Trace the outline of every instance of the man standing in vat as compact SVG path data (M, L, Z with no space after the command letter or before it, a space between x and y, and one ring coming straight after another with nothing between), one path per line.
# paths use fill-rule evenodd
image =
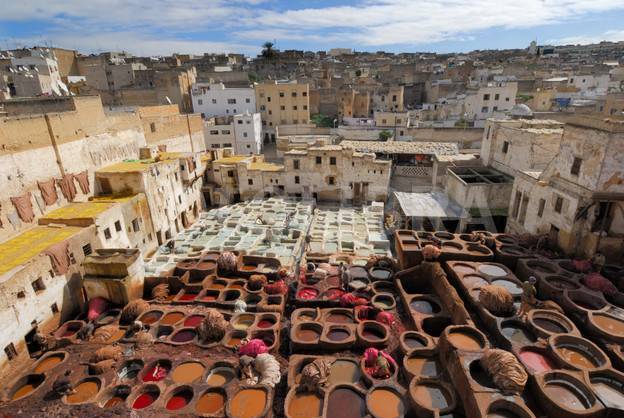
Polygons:
M522 287L523 292L521 299L521 306L517 316L523 317L532 309L536 306L538 302L536 296L537 290L536 292L535 284L537 280L534 276L530 276L528 281L523 282Z

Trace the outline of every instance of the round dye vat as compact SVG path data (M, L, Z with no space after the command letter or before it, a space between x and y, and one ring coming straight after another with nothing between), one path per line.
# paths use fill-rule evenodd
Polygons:
M183 324L183 326L188 327L197 327L201 323L205 316L201 315L189 315L185 320Z
M583 410L590 407L589 401L587 399L578 389L567 381L559 380L553 380L546 383L543 389L545 394L555 403L563 407L574 410Z
M558 276L550 276L545 279L547 283L554 287L555 287L562 290L567 289L571 290L576 289L579 287L577 284L565 279Z
M142 378L143 382L155 382L163 380L167 376L169 372L169 368L159 364L156 364L148 369Z
M54 368L64 360L65 354L58 354L50 355L42 360L38 363L34 370L35 373L43 373Z
M360 418L366 415L366 407L364 399L355 391L349 388L339 387L331 392L329 395L326 413L326 417L355 418Z
M518 415L510 411L506 410L498 410L493 412L489 412L486 417L487 418L518 418Z
M74 388L75 393L66 396L66 403L73 404L82 403L87 401L94 397L98 392L100 387L97 381L84 381Z
M608 406L615 406L619 407L624 406L624 393L621 384L610 379L606 379L600 378L592 379L592 387L596 395Z
M349 286L354 290L359 290L364 288L369 284L367 281L358 279L359 280L354 280L349 282Z
M435 358L419 357L411 357L406 360L406 368L409 372L415 376L419 376L434 377L438 375L441 371L440 366L438 362Z
M294 418L299 418L318 417L322 416L323 399L315 392L309 393L296 393L290 401L287 410L289 415Z
M243 338L245 338L245 336L238 336L232 335L225 344L229 347L234 347L239 346Z
M180 321L185 317L184 313L180 312L170 312L163 316L159 323L162 325L173 325Z
M126 330L122 329L120 329L118 330L110 336L110 338L105 341L107 344L111 344L118 341L125 336L126 332Z
M531 369L537 373L548 371L554 369L555 365L552 360L548 357L538 352L530 350L524 350L519 353L520 359L526 367Z
M249 328L253 323L255 319L256 318L252 315L242 315L238 317L233 325L234 328L238 330L245 330Z
M19 387L12 395L11 400L17 400L22 398L32 393L36 389L43 383L44 379L43 375L31 375L26 378L26 382Z
M509 340L512 344L527 345L532 343L536 341L535 340L534 336L528 331L521 327L512 325L509 325L502 327L501 332L503 336Z
M258 328L262 328L264 329L272 327L275 323L275 321L274 319L270 317L267 317L260 320L257 325Z
M502 268L501 267L489 264L483 264L478 266L478 270L479 272L487 275L493 277L502 277L507 275L507 271Z
M325 281L328 286L332 287L336 287L340 286L341 283L340 278L339 276L328 276Z
M383 388L373 390L369 395L367 402L368 410L377 418L394 418L403 416L407 409L401 397L394 391Z
M393 297L384 295L378 295L374 297L373 306L374 306L383 310L387 310L393 308L395 304L394 299Z
M157 399L160 393L156 391L147 391L138 396L134 401L132 405L132 409L144 409L148 407L154 403Z
M413 396L415 401L420 405L429 409L443 409L449 407L451 400L450 395L440 386L433 383L422 383L416 385L413 390Z
M307 300L311 300L317 298L318 294L319 293L317 289L313 288L303 288L297 293L297 297L298 299Z
M202 298L203 301L213 301L217 299L218 295L218 293L206 293Z
M188 342L192 340L196 337L196 331L189 329L184 329L186 330L181 330L177 332L171 337L171 341L177 343L184 343Z
M471 288L480 287L490 284L485 279L480 276L474 275L466 275L468 276L464 276L462 280L464 284L467 288Z
M421 348L426 346L426 345L423 341L423 340L417 337L413 336L405 336L403 340L408 349Z
M196 411L201 414L214 414L219 411L224 407L225 401L225 397L222 393L214 391L215 392L206 392L197 400L196 405Z
M229 367L217 367L212 369L207 377L206 382L209 386L218 387L223 386L230 382L236 375L235 370Z
M432 314L438 312L437 306L433 306L435 305L429 301L425 300L413 300L409 305L411 309L417 312L424 314Z
M176 383L190 383L195 381L201 378L204 372L205 368L201 363L195 362L187 362L179 365L173 370L172 375L172 380Z
M479 350L483 347L477 338L467 334L459 332L452 332L448 334L448 341L454 346L459 349L468 350Z
M329 314L326 318L327 323L328 322L337 323L354 323L354 319L349 315L345 313L334 312Z
M513 282L509 280L505 280L499 279L501 280L494 280L491 285L495 285L500 286L506 289L513 295L517 295L522 294L522 289L520 286Z
M385 334L382 330L374 326L368 326L363 328L362 335L363 337L371 341L380 341L384 339L386 335Z
M472 273L476 270L471 266L466 264L455 264L452 268L454 271L460 275L463 275Z
M616 318L606 315L593 315L593 321L596 326L605 332L612 334L620 335L624 334L624 322Z
M120 396L114 396L109 399L106 402L103 407L107 409L115 407L125 402L125 398Z
M306 342L310 342L318 340L320 336L320 332L314 329L308 328L301 328L296 331L295 336L300 340Z
M178 410L183 408L188 405L191 400L193 396L192 390L188 389L184 389L177 392L167 401L166 406L166 410Z
M179 297L179 300L184 301L192 301L196 299L197 295L198 294L192 293L185 293Z
M257 266L253 265L243 265L240 270L243 271L249 272L250 271L255 271L257 270Z
M567 333L568 329L557 321L546 318L534 318L533 321L535 325L549 332L554 333Z
M356 383L360 380L361 376L360 368L358 364L352 361L344 360L336 360L331 366L330 370L330 374L328 380L329 386L341 383Z
M368 278L368 273L364 267L357 266L353 266L348 269L348 273L350 276L352 280L360 279L364 279Z
M379 269L373 268L371 271L371 276L376 279L379 280L386 280L391 276L391 272L389 270L385 269Z
M229 403L230 411L230 415L234 418L252 418L261 416L266 406L267 400L267 394L264 390L256 389L243 389L236 394Z
M343 329L335 328L330 330L327 334L328 339L331 341L342 341L348 338L349 338L350 334L346 329Z
M149 311L141 316L139 319L141 323L149 325L154 323L156 322L162 317L163 313L160 311Z
M590 356L581 349L577 347L569 346L560 346L556 348L557 351L565 361L573 365L582 369L592 369L598 366L597 362Z

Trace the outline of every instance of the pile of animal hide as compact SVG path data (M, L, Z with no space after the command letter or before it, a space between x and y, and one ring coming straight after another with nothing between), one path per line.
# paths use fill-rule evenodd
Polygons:
M197 328L197 330L200 340L204 342L216 342L221 340L224 336L228 326L228 323L220 312L215 309L208 309L204 318Z
M481 288L479 295L479 302L494 315L505 317L513 314L515 310L513 297L507 289L501 286L493 285L486 285Z
M504 392L510 394L522 392L527 382L528 376L526 371L513 354L507 351L498 349L487 349L480 361L483 368L492 379L496 386Z
M150 306L148 302L142 299L138 299L128 303L123 309L120 316L120 324L125 325L129 324L136 320L139 316L150 309Z

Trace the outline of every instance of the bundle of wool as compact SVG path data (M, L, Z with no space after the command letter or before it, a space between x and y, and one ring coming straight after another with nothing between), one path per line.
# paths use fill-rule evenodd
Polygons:
M101 314L107 310L109 303L109 301L104 298L100 297L96 297L89 300L87 318L89 321L93 321L97 319Z
M366 373L373 377L380 379L385 379L391 376L393 370L397 370L397 363L391 356L383 351L371 347L366 350L364 354L365 362L365 369Z
M359 305L355 307L354 308L355 316L360 320L369 320L375 318L379 311L378 309L370 306L363 305Z
M572 260L572 265L577 272L581 272L584 273L590 271L592 267L592 263L591 260L578 260L574 259L576 260Z
M125 325L132 323L135 320L142 314L148 310L149 310L150 306L148 302L142 299L138 299L128 303L123 309L120 316L120 324Z
M333 300L340 299L345 293L343 290L335 288L331 288L333 289L328 289L325 293L325 299L329 300Z
M332 269L332 267L330 263L319 263L318 266L318 268L320 268L328 272Z
M157 285L153 288L151 293L152 299L156 300L161 302L166 300L169 295L169 287L168 283L162 283Z
M612 295L617 293L617 289L613 283L599 273L591 273L584 276L581 282L590 289L602 292L606 295Z
M332 361L326 360L319 358L308 364L302 369L299 385L305 391L316 391L318 388L326 385L330 376Z
M226 251L226 252L221 253L217 259L217 265L219 273L235 273L237 269L237 257L234 253Z
M259 339L245 339L241 341L241 345L239 348L239 355L245 355L256 358L255 357L260 354L266 353L269 351L266 345L263 340Z
M428 244L423 248L422 253L424 259L427 260L434 260L440 257L441 251L438 247L434 246L435 245Z
M285 280L278 280L272 284L266 284L264 287L264 291L268 294L272 295L273 294L283 294L281 295L288 293L288 287L284 281Z
M495 316L511 316L515 311L513 296L511 294L507 289L501 286L493 285L486 285L481 287L479 295L479 302Z
M236 300L234 304L234 313L238 313L245 312L247 308L247 306L246 302L240 299L238 300Z
M395 317L394 316L391 312L383 311L377 314L375 318L376 321L391 327L396 321Z
M343 294L340 298L340 305L344 307L352 307L360 305L367 305L369 301L365 298L359 297L352 293L345 293L347 294Z
M248 280L247 286L249 290L255 291L259 291L260 290L266 285L267 281L267 277L264 275L258 274L260 275L251 275Z
M487 349L480 361L483 368L490 376L497 387L507 394L519 393L522 392L527 382L528 376L526 371L522 365L513 354L507 351L498 349Z
M119 360L122 356L122 348L119 346L105 346L95 351L95 352L91 360L92 363L98 363L101 361L111 359L115 360Z
M153 337L149 332L145 331L141 331L137 333L136 333L135 337L137 345L138 344L150 344L154 342L154 338Z
M273 355L266 353L259 353L254 360L254 370L260 375L260 379L259 383L266 385L272 388L277 384L278 384L281 378L280 365Z
M326 278L328 275L328 271L324 269L320 268L317 268L314 272L312 276L312 278L318 281L326 279Z
M115 325L106 325L96 329L93 334L91 341L98 343L103 343L109 340L119 329L119 327Z
M201 341L206 342L216 342L221 340L225 334L228 324L223 315L215 309L210 308L206 311L206 315L197 328L197 331Z
M278 277L282 279L284 279L288 278L290 274L288 270L284 267L280 267L277 272Z

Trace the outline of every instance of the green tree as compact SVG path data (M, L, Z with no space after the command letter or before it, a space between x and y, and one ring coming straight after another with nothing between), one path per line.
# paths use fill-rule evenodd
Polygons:
M379 133L379 140L384 141L390 140L389 139L393 136L392 132L385 130L384 130Z
M316 114L311 116L311 121L318 127L334 127L334 119L331 117L326 115L320 114Z

